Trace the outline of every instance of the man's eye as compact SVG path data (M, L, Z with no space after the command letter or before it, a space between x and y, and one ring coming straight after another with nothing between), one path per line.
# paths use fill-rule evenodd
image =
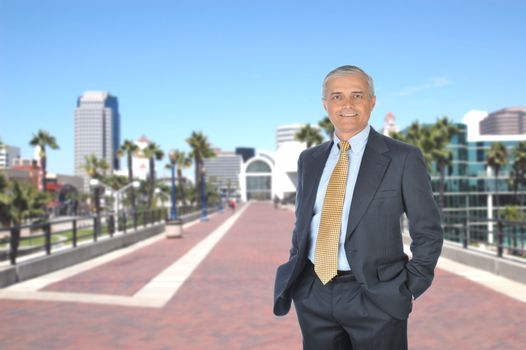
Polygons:
M353 98L356 99L363 99L363 94L357 93L355 94L353 94Z
M338 101L342 99L342 96L340 95L333 95L332 98L332 100Z

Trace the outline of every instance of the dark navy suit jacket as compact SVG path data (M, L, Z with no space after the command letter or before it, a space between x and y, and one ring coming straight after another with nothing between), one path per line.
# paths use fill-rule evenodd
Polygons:
M418 297L431 285L436 264L442 248L443 238L439 212L431 190L430 180L422 154L418 148L381 135L371 128L358 176L351 204L345 243L345 252L353 272L369 299L392 316L399 319L406 319L412 308L412 299ZM277 269L274 294L274 314L279 316L287 314L291 305L291 291L307 260L310 224L320 178L333 143L329 141L304 151L299 156L295 222L289 260ZM400 221L401 215L405 212L408 217L412 256L410 261L403 250Z

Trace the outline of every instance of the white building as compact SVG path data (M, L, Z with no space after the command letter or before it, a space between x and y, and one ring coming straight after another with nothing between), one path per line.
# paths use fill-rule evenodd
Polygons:
M207 180L208 181L216 186L225 193L233 194L238 192L240 187L239 184L239 176L243 161L242 156L233 152L228 152L217 149L215 157L208 158L204 159L204 164Z
M13 160L21 158L20 157L20 148L4 144L0 142L0 169L4 169L9 168L13 165Z
M292 124L286 125L278 126L276 130L276 148L278 149L283 143L288 142L297 142L295 138L296 133L300 131L306 124ZM321 129L318 125L312 124L311 123L311 128L319 130Z
M132 158L132 164L133 174L134 178L137 178L142 180L146 180L149 175L149 159L144 156L143 151L150 143L151 141L144 136L135 141L135 143L139 149L137 153Z
M388 112L384 118L384 124L382 128L379 132L384 135L389 137L391 132L399 132L399 129L396 123L396 119L395 115L391 112Z

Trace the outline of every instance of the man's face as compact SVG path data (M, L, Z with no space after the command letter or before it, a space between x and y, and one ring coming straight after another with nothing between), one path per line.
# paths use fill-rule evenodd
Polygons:
M346 140L358 133L366 127L372 111L375 105L376 97L370 97L368 82L366 77L359 73L340 77L334 77L327 81L323 103L324 107L328 114L328 116L335 128L336 134L340 140Z

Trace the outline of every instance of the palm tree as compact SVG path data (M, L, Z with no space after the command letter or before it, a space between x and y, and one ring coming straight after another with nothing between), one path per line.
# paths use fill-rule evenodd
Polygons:
M334 126L330 120L326 115L323 119L318 122L318 126L322 129L324 130L324 131L332 142L334 135Z
M46 151L46 147L50 146L49 147L54 150L59 149L59 147L56 141L55 137L48 133L47 131L40 129L36 135L34 134L30 142L30 146L37 146L40 148L39 155L41 164L42 174L42 191L46 191L47 158Z
M428 125L422 125L415 121L408 127L405 137L399 133L394 133L395 137L403 137L399 140L417 146L421 151L423 155L428 170L431 170L433 161L432 152L434 148L433 138L431 136L432 132L431 131L432 127Z
M518 191L519 187L526 187L526 141L518 142L514 148L514 159L511 170L510 175L510 184L514 191L514 195L517 203L518 201L521 209L523 205L524 194L520 196L520 202L518 199Z
M108 169L109 169L109 165L106 160L102 158L98 158L94 153L90 155L85 157L85 163L83 167L84 170L90 178L95 179L101 179L105 176Z
M183 186L183 179L182 172L184 168L189 168L192 164L192 159L189 154L183 151L176 150L172 150L169 154L169 164L166 165L167 168L172 169L176 169L177 173L177 179L179 192L181 195L181 199L183 206L187 206L185 192Z
M16 181L9 181L0 173L0 222L4 227L13 226L19 226L25 219L45 214L46 206L51 197L48 193L40 192L32 185L28 183Z
M446 116L437 121L437 123L432 126L430 135L432 147L430 151L431 156L436 165L436 168L440 176L439 185L439 205L442 210L444 206L445 170L449 168L451 176L452 164L452 153L448 146L453 136L458 133L458 129L456 127Z
M295 140L306 143L307 147L308 148L309 148L313 145L317 145L322 143L323 139L319 130L314 128L309 124L307 124L299 130L295 135Z
M397 140L407 143L408 143L406 138L405 135L400 132L394 131L389 131L389 136L394 139Z
M91 179L95 179L100 180L104 178L109 167L108 163L105 159L101 158L100 159L94 154L85 157L85 163L83 167L84 170ZM94 189L94 193L96 197L95 202L95 207L97 215L99 215L101 210L100 205L100 201L96 198L99 198L104 192L104 188L100 186Z
M125 155L127 156L128 178L130 184L133 180L133 168L132 157L139 151L139 147L135 142L128 140L124 140L124 142L119 148L118 152L118 156L121 157ZM136 212L135 194L135 190L132 186L129 191L130 191L130 199L132 208L132 212Z
M153 192L154 192L156 178L155 171L155 161L160 160L164 157L164 153L158 144L151 142L143 151L144 156L149 159L149 178L148 201L148 208L152 207Z
M504 144L500 142L495 142L491 144L491 146L487 158L486 164L493 169L494 173L495 198L495 207L497 210L497 219L499 218L498 215L499 200L498 195L498 176L501 169L507 162L508 155L507 154L507 150Z
M0 195L0 225L7 227L11 227L11 248L17 252L20 238L20 226L25 219L46 214L46 206L52 196L46 192L39 192L32 184L15 181L8 181L0 175L1 188ZM15 264L15 256L10 256L11 264Z
M200 199L202 176L203 171L204 159L207 158L214 157L215 153L212 148L211 144L209 142L207 137L201 132L197 132L193 131L190 137L186 139L186 141L192 149L191 155L194 159L195 173L195 190L194 194L196 203L200 203Z

